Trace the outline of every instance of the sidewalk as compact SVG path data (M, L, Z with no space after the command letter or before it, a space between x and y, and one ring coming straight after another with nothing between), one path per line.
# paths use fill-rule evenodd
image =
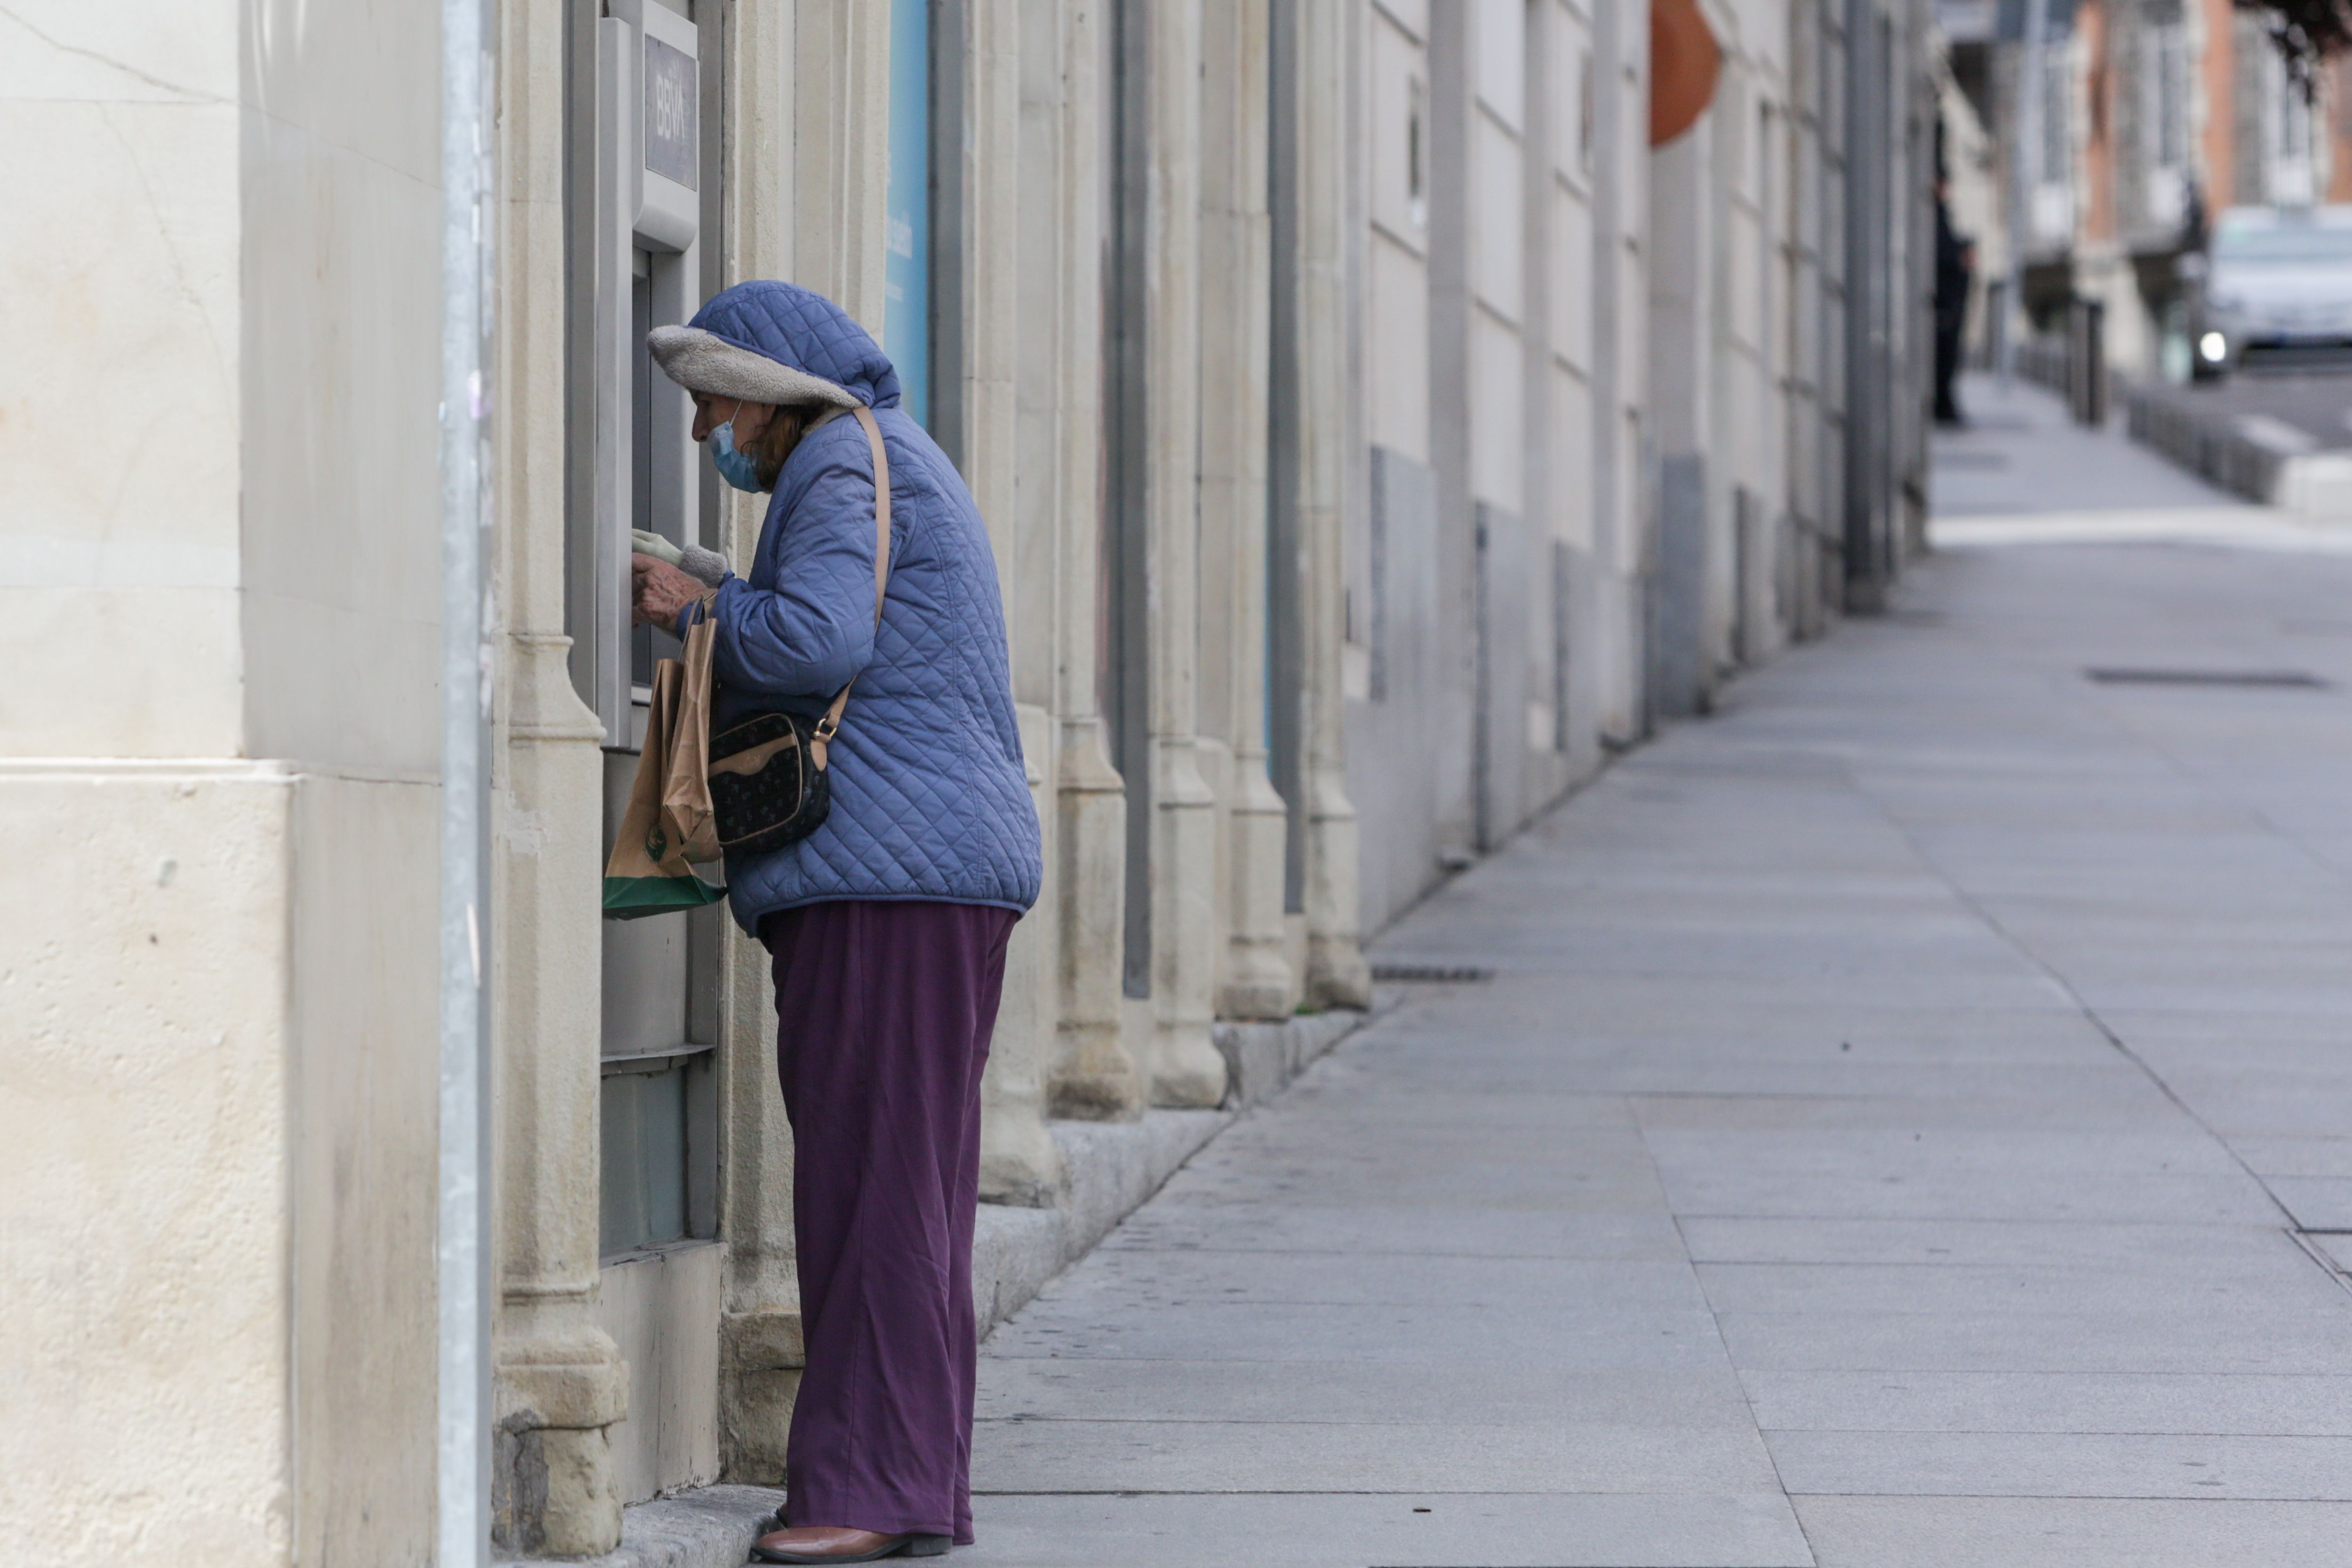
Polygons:
M982 1355L975 1568L1459 1565L1895 1568L2303 1567L2342 1563L2352 1527L2352 558L2198 545L2059 543L1949 549L1917 571L1885 620L1855 622L1730 688L1720 717L1670 731L1387 934L1382 958L1486 967L1487 981L1424 987L1212 1144L1107 1242L992 1336ZM2029 535L2039 471L2093 472L2109 438L2000 430L1979 399L1978 511ZM2334 685L2213 683L2299 673Z
M2075 423L2061 398L2020 378L2005 393L1990 373L1964 374L1958 397L1970 423L1959 431L1937 433L1930 453L1930 481L1937 517L2131 509L2189 509L2243 507L2244 501L2127 438L2120 418L2095 434Z

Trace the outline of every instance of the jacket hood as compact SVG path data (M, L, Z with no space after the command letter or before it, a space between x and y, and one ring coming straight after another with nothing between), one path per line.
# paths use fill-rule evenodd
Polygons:
M772 403L889 408L900 402L900 390L894 368L871 336L832 300L794 284L763 280L737 284L708 300L686 327L659 327L647 335L648 348L667 375L689 391Z

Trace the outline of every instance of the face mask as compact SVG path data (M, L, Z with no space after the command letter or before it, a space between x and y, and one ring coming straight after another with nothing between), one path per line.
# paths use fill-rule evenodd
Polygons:
M708 442L714 465L720 476L728 484L740 490L755 493L761 491L755 461L734 445L731 419L710 432Z

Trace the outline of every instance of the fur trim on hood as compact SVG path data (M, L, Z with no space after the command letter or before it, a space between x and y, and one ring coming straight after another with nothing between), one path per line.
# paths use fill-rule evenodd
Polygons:
M689 326L667 326L655 329L647 336L648 350L666 374L688 391L776 405L826 405L844 410L859 406L860 400L841 385L760 353L733 345L709 329Z

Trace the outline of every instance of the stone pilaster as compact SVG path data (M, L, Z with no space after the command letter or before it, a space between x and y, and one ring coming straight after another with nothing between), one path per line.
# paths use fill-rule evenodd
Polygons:
M1289 813L1268 774L1267 528L1271 286L1268 194L1268 0L1204 0L1201 84L1201 248L1200 614L1202 764L1219 800L1217 1011L1229 1018L1276 1019L1289 1016L1297 992L1284 945L1284 867Z
M1057 643L1054 702L1059 726L1054 823L1056 962L1056 1038L1046 1092L1052 1115L1090 1120L1126 1120L1141 1113L1146 1084L1121 1030L1128 803L1124 781L1111 763L1097 679L1102 601L1102 305L1099 282L1107 216L1102 198L1105 122L1104 20L1098 8L1047 0L1024 0L1023 83L1024 171L1039 220L1050 151L1053 248L1035 262L1055 312L1054 362L1023 371L1024 430L1045 431L1044 405L1053 408L1052 452L1030 457L1040 490L1052 482ZM1027 317L1042 326L1042 307Z
M1024 704L1017 707L1032 799L1045 829L1045 873L1039 904L1014 929L1010 944L999 1014L982 1087L981 1193L984 1200L1037 1207L1052 1204L1061 1184L1060 1154L1045 1126L1046 1079L1056 1042L1055 1014L1058 935L1053 916L1056 898L1053 825L1055 792L1050 786L1056 726L1044 708Z
M1087 1120L1129 1120L1139 1114L1147 1098L1142 1074L1123 1037L1121 977L1127 802L1124 781L1109 762L1100 718L1090 715L1064 720L1058 793L1059 983L1056 1051L1047 1094L1053 1115Z
M1144 328L1150 424L1144 477L1153 605L1150 622L1151 694L1152 1037L1146 1074L1153 1103L1172 1106L1213 1106L1223 1098L1226 1068L1211 1038L1218 956L1215 797L1202 773L1196 750L1199 568L1200 220L1202 16L1199 0L1165 0L1148 8L1148 144L1151 171L1147 199Z
M1355 22L1346 7L1301 3L1294 6L1298 214L1296 312L1300 388L1298 485L1305 687L1301 707L1306 784L1306 999L1310 1006L1366 1006L1370 1001L1370 976L1361 954L1356 812L1347 793L1342 644L1345 629L1344 527L1351 455L1362 452L1360 380L1351 350L1359 308L1347 264L1358 214L1353 210L1352 101L1357 72Z
M793 1138L777 1084L773 998L767 951L728 920L722 927L717 1051L720 1125L719 1225L727 1250L725 1291L719 1327L719 1456L723 1479L746 1484L779 1484L783 1480L785 1445L804 1354L792 1215ZM793 12L775 6L731 6L726 56L726 123L732 129L725 165L727 223L721 267L724 282L792 276L803 174L793 154L800 116L810 108L796 90L796 39ZM767 499L722 488L721 547L735 563L747 563L754 554ZM824 172L812 167L805 178L819 183Z
M563 624L563 260L561 179L562 48L558 12L512 7L501 13L499 60L501 215L496 470L500 542L497 614L505 622L493 957L500 1294L496 1337L495 1530L504 1548L550 1555L598 1553L618 1542L621 1507L607 1428L627 1414L627 1371L611 1337L597 1324L602 727L571 684Z
M1022 7L1018 0L967 0L960 166L940 173L960 183L963 233L939 241L961 245L960 451L963 472L991 534L1005 606L1016 714L1045 852L1045 876L1038 904L1013 932L983 1093L981 1187L985 1199L1028 1205L1049 1203L1060 1179L1060 1155L1045 1125L1045 1082L1054 1049L1057 957L1054 788L1058 728L1052 715L1057 628L1054 451L1057 233L1031 215L1055 195L1055 149L1036 146L1026 112Z

